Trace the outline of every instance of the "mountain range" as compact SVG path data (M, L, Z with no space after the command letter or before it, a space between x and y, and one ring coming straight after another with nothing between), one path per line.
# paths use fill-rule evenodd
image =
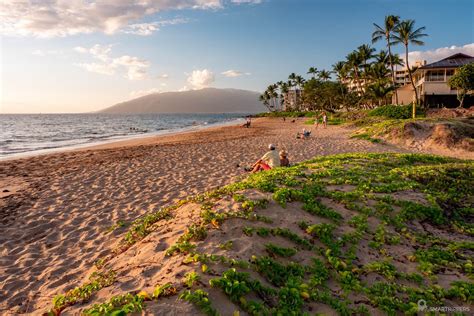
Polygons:
M161 113L255 113L267 111L266 109L258 99L259 93L253 91L234 89L203 88L205 89L177 92L154 93L111 106L100 111L100 113L120 114Z

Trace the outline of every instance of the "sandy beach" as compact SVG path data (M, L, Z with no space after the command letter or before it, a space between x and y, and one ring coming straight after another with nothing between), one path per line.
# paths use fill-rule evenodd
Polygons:
M284 122L280 119L256 119L250 129L234 126L219 127L181 134L124 141L79 150L0 162L0 314L37 313L46 309L55 295L81 284L89 275L94 263L98 258L110 253L124 229L108 230L121 221L128 223L148 212L156 210L174 201L224 185L246 174L243 169L265 153L267 144L272 143L290 153L290 162L297 162L321 155L357 152L414 152L410 150L386 144L376 144L363 140L349 138L351 131L343 127L335 126L313 130L312 137L306 140L295 139L296 133L304 127L304 119Z

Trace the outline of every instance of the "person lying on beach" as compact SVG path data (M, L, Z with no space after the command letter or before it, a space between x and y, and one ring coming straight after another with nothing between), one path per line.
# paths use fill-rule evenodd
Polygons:
M296 138L299 139L304 139L308 138L311 134L311 131L307 130L304 127L302 132L298 132Z
M276 145L270 144L268 147L269 151L266 153L252 166L251 171L253 173L265 170L269 170L273 168L281 166L280 165L280 158L275 146Z
M288 154L285 150L281 150L279 153L280 162L280 166L283 167L289 167L290 165L289 159L288 158Z

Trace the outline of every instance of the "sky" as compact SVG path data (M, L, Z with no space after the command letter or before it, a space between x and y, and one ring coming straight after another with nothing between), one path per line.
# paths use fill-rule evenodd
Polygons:
M285 79L293 72L306 76L309 67L329 70L334 63L345 58L347 54L361 44L370 43L374 23L382 24L385 15L393 14L405 19L415 19L417 27L426 26L425 46L412 46L409 59L435 61L459 51L474 55L474 0L193 0L104 0L100 1L60 0L2 0L0 6L0 113L74 113L94 111L153 92L179 91L209 87L242 89L262 91L271 83ZM384 49L384 43L375 43L374 48ZM394 52L403 53L403 47L395 47Z

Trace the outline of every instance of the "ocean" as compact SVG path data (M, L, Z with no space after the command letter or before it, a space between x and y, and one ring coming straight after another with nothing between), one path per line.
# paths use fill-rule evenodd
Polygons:
M222 114L95 114L0 114L0 159L18 156L25 156L55 151L65 148L74 148L118 140L150 135L158 135L203 128L207 126L213 126L232 123L241 121L245 114L236 114L232 113Z

